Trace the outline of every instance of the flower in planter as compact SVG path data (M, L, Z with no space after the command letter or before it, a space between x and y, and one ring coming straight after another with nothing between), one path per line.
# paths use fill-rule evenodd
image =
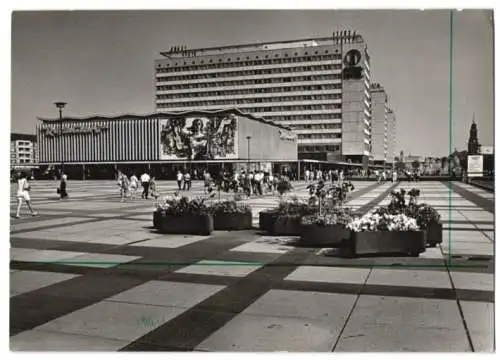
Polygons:
M281 197L284 193L291 191L293 188L288 178L283 176L279 178L276 189Z
M206 204L204 198L198 198L190 199L187 197L177 197L175 196L171 198L164 198L158 202L158 209L164 216L167 215L179 216L188 215L194 215L205 214L209 213L209 208Z
M354 232L369 231L417 231L420 229L417 223L416 219L407 216L403 214L392 215L387 213L381 214L375 212L366 215L360 218L355 218L347 224L347 228Z
M417 223L421 229L427 229L431 224L435 224L439 223L441 217L437 210L427 204L412 204L412 206L408 206L405 212L405 215L412 217L416 219Z
M300 222L304 225L318 225L322 226L337 225L347 226L353 218L352 213L349 209L335 209L334 211L323 213L318 212L314 214L304 216Z
M239 203L233 200L228 200L226 201L217 202L209 206L210 212L217 214L235 214L233 213L245 214L251 212L251 209L249 205Z

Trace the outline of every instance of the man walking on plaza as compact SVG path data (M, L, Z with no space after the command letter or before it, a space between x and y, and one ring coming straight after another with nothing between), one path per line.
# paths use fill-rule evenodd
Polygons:
M146 199L148 198L149 188L150 176L149 176L146 171L145 173L141 175L141 181L143 189L143 191L141 197L141 198Z
M189 171L186 171L183 177L184 182L183 189L189 191L191 187L191 176Z
M181 171L182 170L178 170L177 175L177 180L178 190L181 190L182 186L183 177L184 177Z

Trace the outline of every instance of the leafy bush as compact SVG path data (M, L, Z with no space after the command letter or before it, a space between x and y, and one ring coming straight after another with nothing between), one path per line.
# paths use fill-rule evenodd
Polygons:
M237 202L233 200L229 200L225 201L217 202L209 206L210 212L214 214L232 214L236 213L243 214L251 212L251 207L246 204L242 204Z
M162 215L182 216L189 215L195 215L206 214L210 213L209 208L206 204L204 199L200 198L190 199L184 196L182 197L174 197L169 199L167 198L163 199L158 203L157 210L161 212Z
M351 222L353 218L353 212L349 209L336 209L333 211L329 212L321 214L322 213L316 213L311 215L307 215L302 218L302 224L307 225L318 225L322 226L335 225L341 225L346 226Z
M435 224L439 223L441 217L438 211L432 207L427 204L421 204L415 205L411 204L405 211L405 215L416 219L418 226L422 229L427 229L431 224Z
M280 195L282 195L287 192L291 191L293 188L288 178L284 177L281 177L278 181L277 186L277 190Z
M281 200L276 208L265 210L265 212L273 213L279 215L283 215L300 216L314 213L318 211L318 208L314 206L310 206L310 205L304 202L299 201L296 197L289 199L285 200Z

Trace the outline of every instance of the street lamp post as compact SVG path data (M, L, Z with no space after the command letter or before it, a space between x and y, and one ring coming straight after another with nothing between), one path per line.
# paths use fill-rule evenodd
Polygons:
M246 136L247 142L247 171L249 174L250 170L250 146L251 136Z
M60 166L60 176L62 176L63 170L63 154L62 137L62 120L63 122L62 110L66 105L68 103L64 102L55 102L54 104L59 110L59 156L61 157Z

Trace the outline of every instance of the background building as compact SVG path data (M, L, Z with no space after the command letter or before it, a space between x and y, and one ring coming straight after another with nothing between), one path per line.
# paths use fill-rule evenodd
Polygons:
M386 163L393 164L395 160L396 155L395 151L396 145L396 120L395 115L393 110L389 108L387 115L387 148Z
M58 167L63 164L65 173L72 174L74 178L112 178L117 170L128 172L141 172L148 169L159 178L172 178L178 169L208 169L211 173L219 172L221 168L234 171L238 166L245 169L249 162L252 167L259 167L278 172L293 162L297 168L297 137L286 127L270 123L260 118L244 114L236 109L220 111L193 111L178 113L168 112L145 115L125 115L114 117L64 118L62 122L57 119L38 119L42 122L37 128L37 133L40 156L40 165L52 168Z
M343 31L330 37L314 38L275 42L193 49L188 49L184 46L171 47L170 51L161 53L164 58L155 62L156 84L156 111L212 110L236 107L243 112L263 117L267 120L290 127L297 134L299 158L320 160L335 159L367 164L370 153L370 96L369 92L370 74L369 58L365 41L359 34Z
M38 155L36 149L36 135L29 134L11 133L10 148L10 155L11 169L30 169L34 168L36 163L38 163Z
M372 130L371 135L372 149L372 153L374 164L383 165L387 162L388 138L388 97L383 87L378 83L376 84L372 84L370 89L371 99Z

